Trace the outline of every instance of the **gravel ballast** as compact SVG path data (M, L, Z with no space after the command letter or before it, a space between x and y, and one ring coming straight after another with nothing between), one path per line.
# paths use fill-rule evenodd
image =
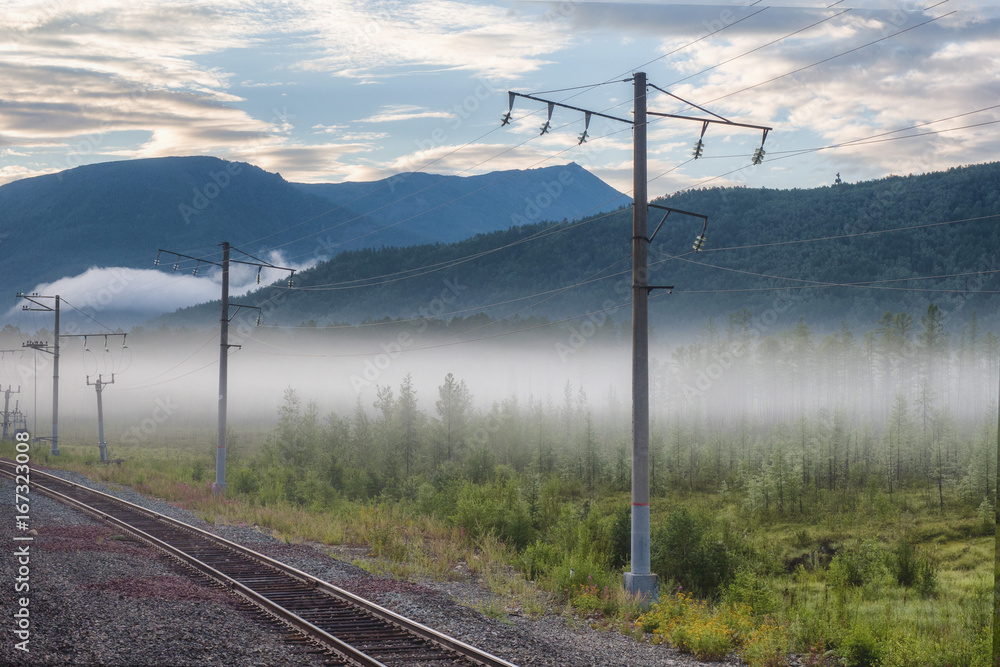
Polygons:
M3 579L0 595L6 626L0 651L0 664L147 665L299 665L324 664L309 648L285 641L285 628L263 620L230 595L219 590L170 559L82 513L32 493L30 523L38 534L30 544L30 653L15 650L12 615L23 593L15 593L17 534L11 518L0 523ZM162 500L147 498L129 489L109 489L73 472L47 471L186 522L284 562L414 620L516 664L552 667L617 666L625 667L739 665L738 661L702 663L667 646L641 643L615 632L593 630L587 621L554 614L536 617L507 614L493 619L461 603L486 600L491 595L473 580L411 583L378 577L331 555L331 550L318 545L288 544L244 526L214 526ZM8 508L13 508L14 483L5 479L0 480L0 497Z

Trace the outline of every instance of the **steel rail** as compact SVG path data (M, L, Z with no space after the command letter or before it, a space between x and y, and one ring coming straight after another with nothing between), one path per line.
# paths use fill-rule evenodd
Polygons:
M181 521L108 494L78 484L31 467L31 477L42 476L86 494L213 543L259 563L330 597L364 610L369 614L410 634L438 645L484 667L517 667L511 663L430 628L291 566ZM105 521L176 558L292 627L330 649L364 667L386 667L385 665L272 600L199 559L123 520L86 503L39 484L32 478L30 486L57 500ZM0 474L13 479L12 462L1 460Z

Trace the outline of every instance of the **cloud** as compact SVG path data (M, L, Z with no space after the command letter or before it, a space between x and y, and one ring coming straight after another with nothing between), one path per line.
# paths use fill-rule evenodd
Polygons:
M419 106L413 105L390 105L383 107L381 111L369 117L360 120L355 122L377 123L401 121L426 118L442 118L447 119L455 117L451 112L431 111Z
M314 43L324 45L321 56L304 59L300 65L304 69L327 72L335 76L367 80L411 74L414 68L430 68L471 72L479 76L500 80L511 80L537 70L548 62L545 57L558 51L573 40L567 28L536 20L536 16L513 12L502 6L446 0L427 0L420 2L393 0L377 3L356 3L343 0L304 0L300 5L302 12L298 20L299 31L314 34Z
M413 144L438 157L432 169L465 165L433 149L437 145L480 141L486 107L505 107L507 84L600 81L615 71L573 69L576 57L607 55L607 68L644 67L651 81L733 120L774 126L768 152L791 149L807 136L811 145L833 144L969 111L1000 97L1000 80L984 75L1000 67L1000 9L985 0L954 0L928 13L896 0L860 0L849 12L796 34L790 34L841 11L847 2L827 10L830 0L781 0L759 15L740 21L762 7L730 2L458 2L451 0L356 2L345 0L240 1L216 0L208 3L97 0L79 3L15 4L5 9L0 51L0 182L111 158L201 154L248 160L300 181L359 177L413 161ZM995 159L988 127L881 145L860 146L820 154L819 159L851 171L854 179ZM288 81L301 96L318 80L326 87L363 91L368 102L333 98L322 116L292 95L287 99L304 115L302 131L286 112L262 112L278 94L269 82ZM651 125L651 157L687 161L692 123ZM595 120L590 133L593 150L608 152L585 165L596 169L628 159L628 131L610 137ZM552 155L573 144L572 137L537 137L540 113L506 131ZM741 156L753 138L712 127L707 142L715 148L728 136ZM347 132L347 119L361 117L393 132ZM612 89L604 86L581 105L606 109ZM553 121L578 134L582 129L577 116L560 110ZM421 134L406 122L439 119L438 133ZM661 111L684 112L684 105L661 97L650 97ZM845 51L910 27L915 29L845 55ZM917 24L954 8L959 12L919 29ZM611 112L627 116L631 101L625 93L622 105ZM483 169L514 166L503 156Z
M304 182L321 182L338 181L354 173L356 167L340 159L344 156L369 150L366 143L328 144L299 144L280 142L263 143L242 147L233 147L223 152L225 157L251 163L271 172L279 172L286 180Z
M221 294L221 270L217 267L204 267L196 277L188 270L170 272L168 263L164 263L165 270L118 267L92 267L80 274L38 285L27 293L57 294L74 307L99 320L103 314L111 318L105 324L112 325L115 317L133 320L137 317L147 317L219 299ZM266 268L261 271L261 283L257 283L257 268L233 263L230 272L230 297L240 297L278 281L286 281L290 275L288 271ZM262 259L272 264L301 271L316 265L321 259L313 259L304 263L288 262L280 251L273 251ZM8 318L21 309L19 304L5 314Z
M0 185L14 181L43 175L56 172L59 169L51 168L35 168L19 165L9 165L5 166L0 166Z
M932 15L898 8L892 11L854 11L787 38L794 27L786 24L778 31L771 24L748 21L742 28L690 46L673 58L672 66L690 78L664 79L661 87L735 121L775 127L767 142L768 152L839 144L990 106L1000 95L1000 82L981 76L1000 67L1000 16L978 16L974 22L960 15L922 26ZM918 173L957 164L992 160L987 127L887 143L865 144L821 153L819 161L831 163L859 178L875 178L890 173ZM658 140L694 143L692 123L678 122L655 129ZM713 125L705 136L708 147L729 139L740 141L741 153L749 154L751 137ZM701 116L700 112L659 94L650 97L650 107L669 112ZM1000 119L995 109L951 126ZM800 29L815 21L823 13L799 14ZM677 48L683 40L669 38L661 46L665 53ZM660 83L661 76L651 74L650 81ZM799 143L808 136L813 145ZM754 50L778 39L779 43ZM688 159L678 150L677 159Z

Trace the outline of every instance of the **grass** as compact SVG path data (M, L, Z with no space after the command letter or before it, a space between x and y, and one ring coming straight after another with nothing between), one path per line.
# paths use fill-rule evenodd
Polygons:
M622 590L619 574L600 561L590 538L602 529L600 521L580 518L578 501L563 500L553 534L578 545L562 551L542 540L528 549L535 557L526 571L525 554L488 532L473 540L463 528L443 518L419 512L415 503L403 500L351 501L335 495L319 504L297 505L282 501L266 507L247 494L212 495L213 464L192 445L121 447L114 453L127 459L122 466L97 464L96 447L75 445L66 438L58 458L39 447L32 452L32 463L70 469L109 485L126 486L186 508L210 522L253 526L286 541L366 547L367 555L355 562L370 571L408 580L452 581L469 576L493 593L472 605L495 619L513 613L532 615L562 611L575 621L671 644L702 659L716 659L735 652L754 667L786 665L788 653L801 654L805 664L975 667L990 655L995 537L984 530L976 509L952 501L942 513L935 498L920 492L856 493L848 502L834 494L821 494L803 516L746 515L736 495L677 494L655 499L659 507L684 507L709 521L732 553L755 568L752 579L761 585L711 601L699 600L661 580L661 603L643 615L641 605ZM892 573L892 558L901 536L908 536L918 557L934 565L936 576L932 592L900 586ZM840 566L828 566L831 553L842 562L853 552L866 552L875 564L857 583L845 584L835 576ZM623 499L609 497L593 506L600 516L610 516ZM0 452L9 457L13 448L6 442Z

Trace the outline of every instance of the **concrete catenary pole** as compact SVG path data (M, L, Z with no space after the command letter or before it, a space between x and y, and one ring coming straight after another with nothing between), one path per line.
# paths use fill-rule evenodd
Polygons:
M627 591L641 596L646 602L656 602L658 598L657 576L651 573L650 554L649 422L648 329L648 276L647 259L648 233L646 132L647 128L646 99L646 74L638 71L634 76L634 125L633 244L632 374L633 378L632 389L633 408L632 417L633 442L632 461L631 552L631 572L624 573L624 586Z
M1000 491L995 496L995 573L994 596L993 631L993 659L995 667L1000 667ZM995 470L1000 471L1000 390L998 390L997 463ZM1000 489L1000 483L994 487ZM996 479L1000 479L999 473Z
M11 414L9 408L9 401L12 394L20 393L21 387L19 386L17 391L14 391L12 385L10 385L7 390L4 390L5 400L3 416L3 421L2 440L5 441L9 439L10 428L9 428L12 423Z
M88 377L87 384L95 386L97 398L99 441L100 462L104 463L108 463L107 447L104 435L103 412L102 394L104 386L115 383L113 374L111 382L103 382L101 374L95 383L90 383Z
M226 454L227 402L227 380L229 344L228 339L229 311L229 281L230 247L229 242L223 242L222 277L222 297L220 323L220 359L219 380L218 433L216 479L213 489L214 493L221 493L225 491L226 485L225 476Z
M52 425L51 452L54 455L59 455L58 442L58 406L59 392L58 388L59 374L60 344L60 304L61 300L60 295L55 295L54 319L53 364L53 380Z

